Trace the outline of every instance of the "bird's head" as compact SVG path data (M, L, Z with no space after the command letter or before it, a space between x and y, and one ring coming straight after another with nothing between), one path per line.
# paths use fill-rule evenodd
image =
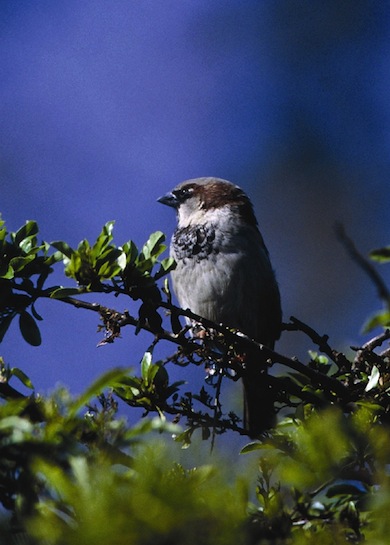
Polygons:
M257 224L252 205L244 191L239 187L228 181L218 178L208 177L187 180L179 184L170 192L159 198L158 202L172 207L177 210L179 228L219 222L232 219L256 226Z

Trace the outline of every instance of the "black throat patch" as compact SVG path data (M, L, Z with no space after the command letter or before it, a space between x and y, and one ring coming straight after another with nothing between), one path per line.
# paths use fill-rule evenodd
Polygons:
M206 258L213 253L218 253L214 243L215 239L215 230L209 226L206 227L202 226L196 227L192 226L188 226L183 228L177 229L174 233L172 241L176 259L194 258L196 261L200 261Z

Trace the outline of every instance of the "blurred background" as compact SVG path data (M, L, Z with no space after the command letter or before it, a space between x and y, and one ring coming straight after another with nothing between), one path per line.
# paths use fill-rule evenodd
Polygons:
M367 316L380 307L374 287L347 255L334 234L334 223L339 220L362 252L390 243L389 205L390 145L390 3L365 0L292 1L288 0L166 0L162 2L127 0L69 0L60 3L49 0L0 0L0 210L9 230L17 230L28 218L38 221L43 240L64 240L74 246L84 237L94 241L105 221L116 220L115 241L118 245L132 238L140 246L155 229L171 235L175 222L173 211L155 202L158 197L186 178L215 175L237 183L250 195L280 283L285 320L294 314L320 332L329 334L331 344L341 350L365 342L360 330ZM9 365L22 367L31 377L38 391L50 391L58 382L67 385L75 394L112 365L137 366L151 338L128 329L116 343L98 349L97 317L52 300L36 306L45 319L41 324L43 343L38 349L24 343L15 322L0 348L0 353ZM311 343L299 333L286 333L276 348L284 353L304 357ZM115 300L116 309L136 312L137 306L129 300Z

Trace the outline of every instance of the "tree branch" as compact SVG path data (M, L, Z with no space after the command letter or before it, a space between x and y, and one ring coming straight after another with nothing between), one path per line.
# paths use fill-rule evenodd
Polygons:
M242 349L244 353L250 348L255 348L268 360L273 364L279 363L302 374L310 379L314 385L318 385L346 400L350 398L350 391L345 385L335 378L330 377L311 368L301 362L296 358L290 358L278 353L262 344L258 343L243 333L232 330L222 324L217 324L194 313L188 309L184 310L176 306L162 302L160 306L178 315L187 317L202 325L207 329L212 329L222 333L227 341L234 344ZM147 323L133 317L127 312L123 313L95 303L88 303L72 297L67 297L60 300L76 307L94 311L99 313L106 324L109 320L114 320L119 329L128 324L149 332L158 337L183 347L193 346L193 340L187 337L181 332L175 334L161 328L158 332ZM303 328L311 334L309 335L324 343L324 339L307 326ZM111 342L119 335L114 333L113 338L109 337L106 342ZM297 321L296 326L301 323ZM332 352L329 346L328 351ZM185 327L183 331L188 331Z
M377 336L371 339L367 342L360 348L356 349L357 351L354 361L355 364L358 364L362 363L367 355L374 355L378 361L386 355L387 349L379 355L375 354L374 350L383 344L385 341L390 339L390 329L386 329L386 330Z
M338 238L350 256L364 271L371 279L377 290L380 299L385 302L390 309L390 292L386 284L371 262L366 259L357 249L353 241L348 237L342 224L337 223L335 227L335 231Z
M289 324L284 324L284 329L291 331L301 331L305 333L319 348L321 352L325 354L339 367L345 367L349 368L351 364L347 357L342 353L331 348L328 342L328 336L326 335L321 336L312 328L306 324L295 317L291 316Z

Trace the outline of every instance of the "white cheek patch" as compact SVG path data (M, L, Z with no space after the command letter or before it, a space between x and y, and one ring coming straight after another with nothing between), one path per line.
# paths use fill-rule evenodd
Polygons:
M223 228L227 222L231 223L232 220L229 207L214 208L210 210L201 209L198 205L198 200L196 203L192 203L192 205L188 202L181 205L178 210L178 227L183 228L191 226L196 226L210 224L208 225L218 224L219 228Z

